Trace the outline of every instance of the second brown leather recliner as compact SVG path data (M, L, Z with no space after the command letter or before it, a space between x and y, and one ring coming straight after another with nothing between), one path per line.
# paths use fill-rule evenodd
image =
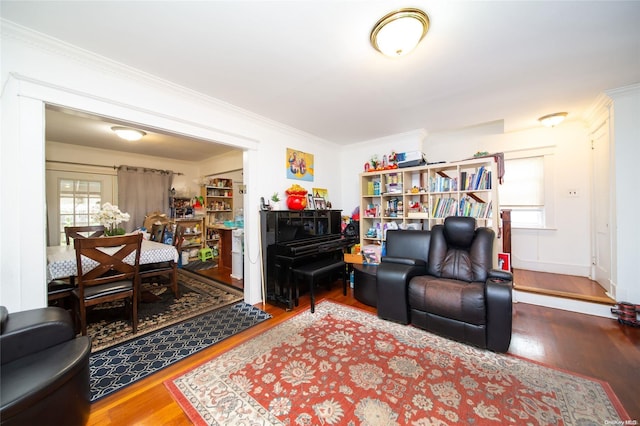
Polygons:
M378 316L402 323L409 323L426 330L460 341L499 352L507 352L510 343L512 320L512 274L507 271L493 269L493 245L495 234L491 228L476 228L475 218L467 217L447 217L443 225L436 225L430 231L422 231L428 241L428 251L423 273L415 273L415 266L403 266L398 258L383 259L378 269ZM387 253L395 253L394 244L415 246L407 231L389 231L387 237ZM414 251L404 259L405 264L413 262L422 263L426 253ZM382 293L385 297L384 301L379 300Z

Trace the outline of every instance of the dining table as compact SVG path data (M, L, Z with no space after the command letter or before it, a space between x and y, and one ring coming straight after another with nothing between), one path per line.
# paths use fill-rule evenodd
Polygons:
M58 279L77 276L77 272L76 253L73 245L47 246L47 282ZM164 244L143 239L140 254L140 264L147 264L171 261L178 262L178 253L176 249L173 245ZM93 260L83 258L83 268L90 268ZM134 263L134 252L123 260L129 263ZM89 264L84 264L85 260ZM117 251L116 247L112 250Z

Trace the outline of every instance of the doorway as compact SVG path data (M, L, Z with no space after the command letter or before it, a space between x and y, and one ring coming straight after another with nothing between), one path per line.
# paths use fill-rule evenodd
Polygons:
M170 169L180 173L174 180L174 185L192 197L200 194L200 177L230 165L228 160L207 160L222 157L238 156L240 160L234 163L240 181L243 175L243 150L222 144L217 144L152 129L148 127L61 107L46 106L45 110L46 184L47 201L48 245L60 244L61 225L58 190L60 179L99 179L103 190L101 202L117 203L118 192L115 167L124 164L159 169ZM111 130L112 125L123 125L138 128L142 127L146 133L142 143L134 144L118 140ZM244 288L243 279L235 279L223 271L214 279L238 288ZM236 191L234 204L243 206L243 196ZM134 229L143 225L135 224ZM167 215L171 211L167 205Z
M605 118L595 130L591 132L592 154L593 191L593 235L592 248L593 252L592 267L592 276L606 291L608 295L614 299L616 298L616 289L611 277L612 256L610 222L611 218L610 203L611 186L610 182L610 148L609 119Z

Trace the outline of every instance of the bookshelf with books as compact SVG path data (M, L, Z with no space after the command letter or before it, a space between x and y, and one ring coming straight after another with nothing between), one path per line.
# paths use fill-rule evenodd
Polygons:
M226 178L206 176L207 184L202 187L202 193L206 214L206 220L205 245L213 249L214 253L219 253L220 234L218 227L224 227L232 222L234 218L233 207L233 184L232 179Z
M361 173L361 191L360 242L362 247L373 244L380 245L385 241L386 231L393 229L429 229L433 226L444 222L444 218L454 215L476 217L477 226L493 227L497 237L499 223L496 163L493 158L479 158L463 161L387 170L378 170Z

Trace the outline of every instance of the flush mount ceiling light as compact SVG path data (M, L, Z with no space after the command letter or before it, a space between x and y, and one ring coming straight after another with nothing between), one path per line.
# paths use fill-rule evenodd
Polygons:
M387 56L394 57L403 56L412 51L425 36L429 28L429 19L425 12L421 10L413 8L403 8L386 15L378 21L371 32L370 37L371 43L375 49Z
M558 112L560 113L555 113L546 115L538 119L544 126L549 127L553 127L564 121L564 120L568 114L567 112Z
M130 141L136 141L140 139L147 134L143 131L131 128L120 126L115 126L110 129L115 132L117 136L123 139Z

